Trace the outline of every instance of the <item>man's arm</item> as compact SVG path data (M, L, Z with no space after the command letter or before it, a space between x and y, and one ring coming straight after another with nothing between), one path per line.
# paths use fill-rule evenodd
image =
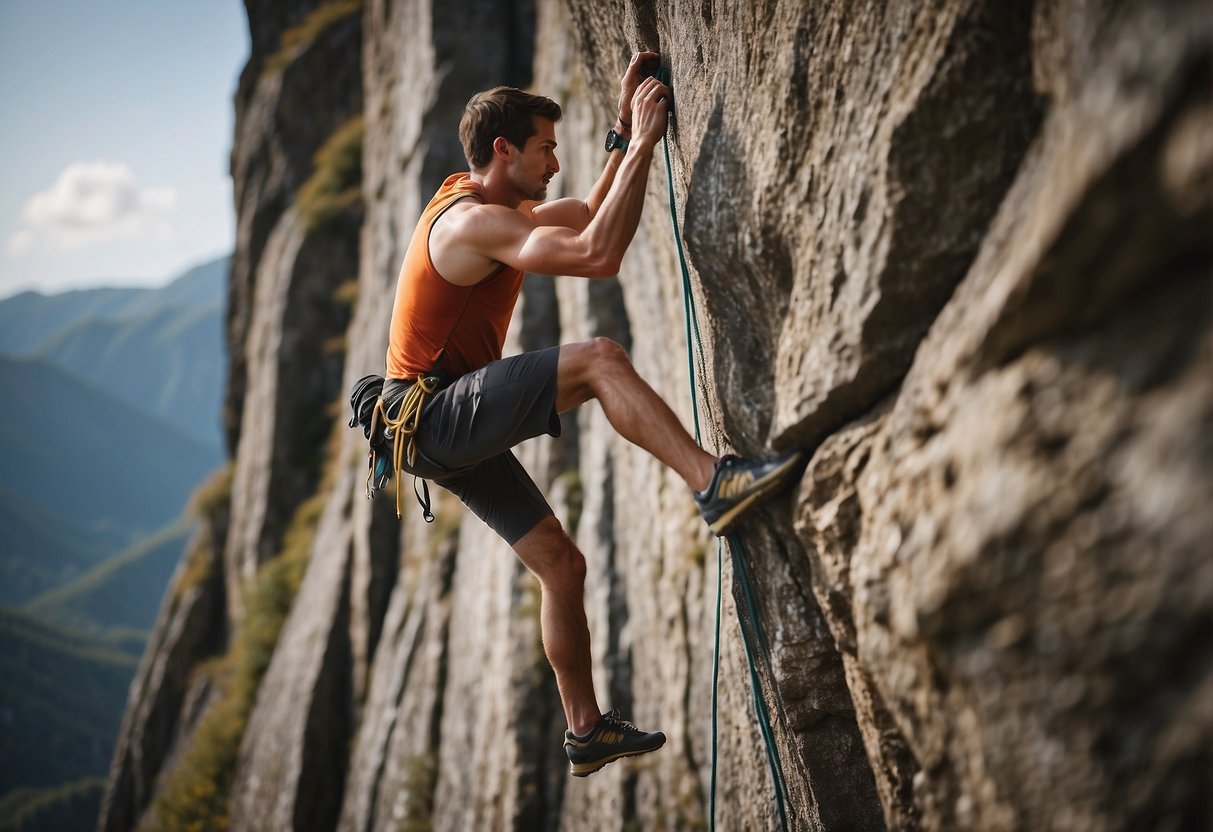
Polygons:
M622 152L610 152L602 173L586 199L566 198L538 205L531 211L539 225L560 225L582 232L593 219L608 194L621 162ZM646 73L660 64L660 56L654 52L642 51L634 54L620 82L619 115L613 129L625 140L632 141L632 99Z
M564 198L537 205L532 209L532 215L539 225L562 226L578 231L583 231L596 215L613 183L624 155L622 151L612 151L608 156L607 162L602 173L586 199ZM631 137L621 131L621 125L617 125L616 130L627 139Z
M500 205L474 206L454 219L459 224L455 232L461 242L485 257L533 273L556 275L564 274L591 277L603 277L617 274L621 260L636 231L645 196L646 185L655 144L664 135L670 90L653 78L647 78L638 86L633 102L633 141L624 155L602 202L584 229L580 230L563 226L540 225L535 217Z

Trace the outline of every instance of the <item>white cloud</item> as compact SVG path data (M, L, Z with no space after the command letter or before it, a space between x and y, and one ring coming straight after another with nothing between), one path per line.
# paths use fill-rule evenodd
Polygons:
M8 247L10 254L17 255L23 254L33 246L34 240L34 234L28 229L23 228L13 233L10 237L8 243Z
M36 194L27 201L22 212L24 227L10 235L8 247L11 254L20 254L29 250L37 241L45 240L60 247L75 248L120 237L167 236L171 231L169 220L176 202L176 195L172 188L147 188L139 186L131 169L122 163L78 162L67 167L48 190Z

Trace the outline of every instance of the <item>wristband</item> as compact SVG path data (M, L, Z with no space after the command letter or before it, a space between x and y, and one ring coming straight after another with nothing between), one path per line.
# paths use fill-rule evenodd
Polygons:
M618 149L622 152L626 153L629 142L612 129L608 133L606 137L605 148L608 153L612 152L613 150Z

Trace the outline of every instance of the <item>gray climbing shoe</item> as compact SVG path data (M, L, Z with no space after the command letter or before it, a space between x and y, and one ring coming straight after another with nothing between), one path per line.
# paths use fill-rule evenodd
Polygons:
M566 730L564 745L571 767L571 773L578 777L584 777L597 771L610 762L621 758L643 754L656 750L663 746L666 740L664 733L658 732L647 733L639 730L635 725L621 718L617 708L604 715L589 733L580 737Z
M727 534L749 509L771 495L788 482L806 455L800 451L794 451L779 457L763 460L741 458L733 455L722 457L716 464L712 478L706 490L693 493L700 512L715 535L720 536Z

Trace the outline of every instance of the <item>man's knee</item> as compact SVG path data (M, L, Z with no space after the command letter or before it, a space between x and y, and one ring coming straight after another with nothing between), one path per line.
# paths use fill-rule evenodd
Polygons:
M561 529L558 535L554 535L551 540L551 558L546 581L566 587L580 587L584 585L587 570L585 558L566 531Z
M630 367L631 363L626 351L622 346L610 338L602 337L597 337L588 342L594 364L599 367L625 365Z
M622 346L609 338L599 337L588 341L562 346L558 368L559 382L557 408L561 412L601 395L604 385L609 385L623 373L635 373L627 353Z
M583 586L586 574L586 563L583 555L555 517L550 517L542 521L518 543L516 550L527 566L543 584L555 587L573 588Z
M587 566L584 556L566 533L564 540L564 544L561 549L558 567L559 579L562 585L579 590L584 587L587 571Z
M586 343L588 355L586 381L592 395L596 397L601 394L604 384L608 386L617 381L622 374L634 374L635 370L626 351L620 344L606 337L597 337Z

